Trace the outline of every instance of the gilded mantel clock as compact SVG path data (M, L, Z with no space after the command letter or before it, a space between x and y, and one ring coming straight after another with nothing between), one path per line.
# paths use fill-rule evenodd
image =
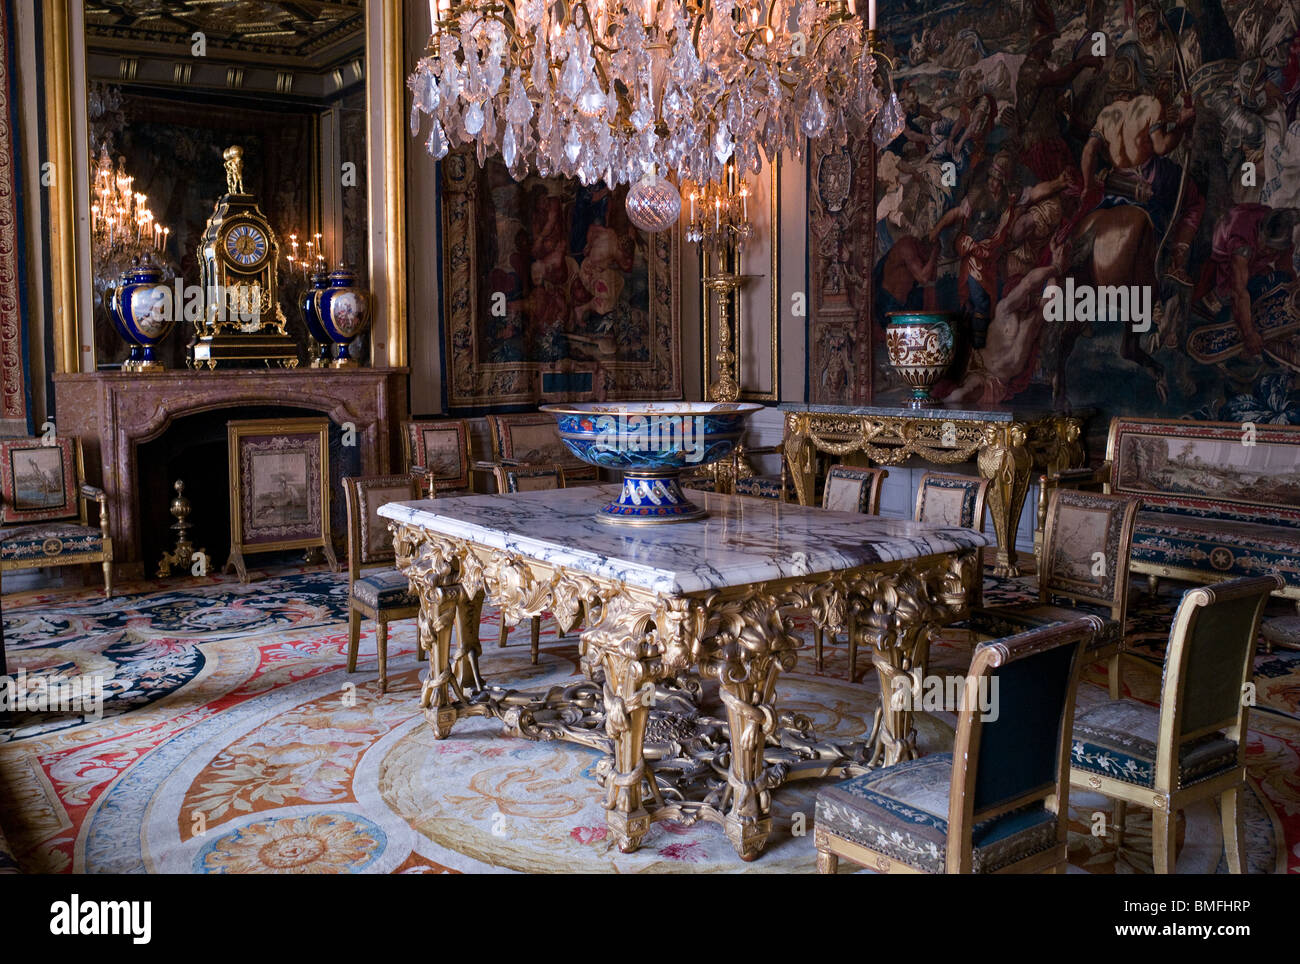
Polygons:
M285 368L298 365L298 348L286 330L286 321L278 299L279 244L270 224L258 206L255 197L244 190L242 171L242 148L233 145L224 152L228 191L218 200L200 241L201 277L205 301L204 319L197 321L192 365L212 369L219 365L277 364Z

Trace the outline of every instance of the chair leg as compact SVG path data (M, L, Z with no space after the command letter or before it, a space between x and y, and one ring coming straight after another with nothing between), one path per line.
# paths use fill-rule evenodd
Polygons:
M1113 822L1112 832L1117 852L1122 847L1124 838L1127 812L1127 801L1118 799L1114 801Z
M1175 842L1177 815L1163 809L1154 809L1152 821L1153 853L1154 873L1168 875L1174 873L1176 863Z
M357 609L349 608L349 640L347 673L355 673L359 644L359 638L361 614Z
M499 648L504 648L507 644L507 640L509 632L509 628L506 621L503 611L500 615L500 627L498 645Z
M1147 581L1149 596L1153 598L1157 596L1159 587L1159 577L1155 574L1148 574Z
M105 594L105 598L111 598L113 588L112 561L104 561L102 567L104 576Z
M540 616L535 616L531 618L530 631L530 652L532 665L537 665L539 660L539 652L540 630L541 620Z
M1221 820L1226 856L1229 872L1233 874L1246 874L1244 846L1244 815L1239 805L1240 787L1234 787L1224 792L1220 799Z
M838 862L839 858L836 854L819 850L817 854L817 870L819 874L837 874Z
M1108 680L1109 698L1113 701L1119 701L1122 681L1122 653L1117 652L1110 657L1108 665Z
M378 618L376 634L379 669L379 684L381 693L385 693L387 689L387 673L386 669L387 655L387 624L385 620Z
M823 630L819 627L814 626L814 640L816 668L818 672L824 671L823 634Z

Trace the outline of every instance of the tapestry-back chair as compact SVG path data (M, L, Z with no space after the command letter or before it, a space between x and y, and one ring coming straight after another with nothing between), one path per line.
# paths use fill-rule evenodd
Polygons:
M828 469L823 490L822 508L827 510L853 512L872 515L878 515L884 479L888 477L888 470L880 467L861 467L837 464ZM848 677L851 682L857 679L858 641L854 617L850 612L846 628L849 668ZM816 664L819 671L824 670L824 630L814 625L814 647Z
M390 621L417 617L420 609L418 598L410 590L406 575L394 567L395 553L387 519L378 515L378 508L387 502L410 501L421 499L421 479L413 474L343 478L348 526L349 621L348 673L355 672L359 646L360 624L363 616L375 620L380 691L387 692L387 626ZM423 648L417 648L417 658L424 658Z
M1080 610L1102 616L1107 623L1086 654L1091 659L1108 659L1110 698L1118 699L1122 681L1121 664L1127 616L1130 553L1134 524L1141 503L1134 498L1060 488L1052 493L1038 565L1039 605L1031 607L978 607L971 610L969 624L976 634L995 637L1042 623L1067 620ZM1055 601L1067 600L1073 605L1061 607Z
M113 585L113 543L110 533L110 516L104 491L86 483L81 439L55 436L0 440L0 572L26 569L95 564L102 565L105 597L111 597ZM97 525L89 524L89 502L98 504Z
M468 494L471 489L470 431L468 419L442 419L438 420L409 420L402 422L402 432L404 463L406 470L422 479L424 489L430 496Z

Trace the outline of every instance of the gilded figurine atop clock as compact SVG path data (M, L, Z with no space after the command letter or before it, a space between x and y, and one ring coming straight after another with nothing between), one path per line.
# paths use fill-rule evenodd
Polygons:
M201 280L205 295L205 317L196 324L196 338L193 350L193 366L212 369L223 363L233 366L262 364L295 367L298 363L298 348L286 330L287 323L278 299L279 242L254 195L245 191L242 148L235 144L223 152L228 193L219 198L200 240Z

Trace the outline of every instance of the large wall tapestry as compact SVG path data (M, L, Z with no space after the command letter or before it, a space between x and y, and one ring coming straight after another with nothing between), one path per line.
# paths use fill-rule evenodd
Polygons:
M677 230L648 235L631 225L624 212L624 189L612 193L602 184L584 187L572 180L532 176L517 184L500 161L492 158L480 169L473 154L458 150L441 162L443 296L447 407L454 412L567 400L674 399L682 397L679 323Z
M0 4L0 436L25 436L32 431L29 409L30 394L26 373L26 330L21 296L23 280L22 238L20 234L18 169L15 138L17 78L12 68L14 58L12 9L7 1Z
M925 306L962 311L965 354L937 394L964 404L1040 403L1100 410L1091 423L1095 454L1110 414L1135 413L1245 421L1300 422L1300 312L1294 240L1300 203L1300 9L1290 0L1187 0L1177 4L1119 0L948 3L944 0L885 0L880 16L899 64L895 76L908 118L904 133L877 159L873 304L869 307L875 341L871 392L878 403L903 397L903 387L884 356L881 331L887 311ZM1149 331L1111 318L1045 320L1043 291L1054 284L1068 294L1073 284L1076 306L1085 286L1137 286L1138 327L1145 289L1150 289ZM836 254L812 244L814 263Z

